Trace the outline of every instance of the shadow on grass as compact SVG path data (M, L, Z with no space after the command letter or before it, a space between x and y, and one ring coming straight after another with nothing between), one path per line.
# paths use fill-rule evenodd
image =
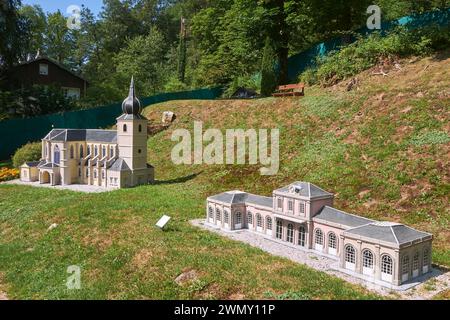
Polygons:
M201 172L196 173L183 177L167 180L156 180L154 183L154 185L166 185L183 183L194 179L204 171L199 171Z

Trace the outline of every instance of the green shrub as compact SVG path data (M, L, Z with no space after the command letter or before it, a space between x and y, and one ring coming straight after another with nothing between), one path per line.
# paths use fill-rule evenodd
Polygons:
M18 168L26 162L33 161L37 161L41 159L42 147L40 146L42 146L41 142L35 142L33 143L29 143L23 146L17 150L12 158L14 168Z
M223 94L224 97L230 97L235 93L238 88L243 87L248 89L252 89L258 93L261 85L261 75L262 74L258 73L257 74L250 76L243 76L235 78L228 86L225 90Z
M311 84L315 84L319 83L326 86L332 85L370 68L374 66L382 59L395 57L420 56L428 55L435 51L450 47L450 34L448 28L431 27L419 29L411 31L403 27L399 27L384 37L379 33L374 33L366 38L361 37L355 42L343 48L339 51L335 51L326 56L317 59L317 67L307 70L300 75L300 80Z

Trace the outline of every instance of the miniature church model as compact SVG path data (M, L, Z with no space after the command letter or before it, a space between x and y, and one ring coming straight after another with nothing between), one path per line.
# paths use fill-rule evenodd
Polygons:
M53 129L42 141L42 159L37 162L27 162L21 168L20 172L22 181L31 182L38 181L42 184L61 185L81 184L111 188L126 188L151 183L154 179L154 168L147 163L147 126L148 120L141 114L142 110L141 104L135 94L134 83L132 78L128 97L122 103L123 114L117 119L117 130L67 129Z

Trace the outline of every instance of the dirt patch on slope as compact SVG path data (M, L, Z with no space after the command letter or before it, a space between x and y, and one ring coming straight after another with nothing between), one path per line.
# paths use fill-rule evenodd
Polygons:
M7 295L6 292L2 291L4 290L3 279L3 275L4 274L0 273L0 301L9 300Z

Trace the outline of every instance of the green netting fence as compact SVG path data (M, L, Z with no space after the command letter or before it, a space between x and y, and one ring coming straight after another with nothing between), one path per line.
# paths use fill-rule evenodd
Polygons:
M29 142L40 141L50 131L54 128L89 129L104 128L114 125L117 117L122 113L120 103L83 110L53 114L31 118L25 118L5 120L0 122L0 159L9 159L16 150L23 145ZM222 88L212 88L210 89L202 89L190 91L169 93L160 94L140 99L143 106L148 106L154 104L172 100L197 99L206 100L211 99L215 99L221 96L222 92Z

